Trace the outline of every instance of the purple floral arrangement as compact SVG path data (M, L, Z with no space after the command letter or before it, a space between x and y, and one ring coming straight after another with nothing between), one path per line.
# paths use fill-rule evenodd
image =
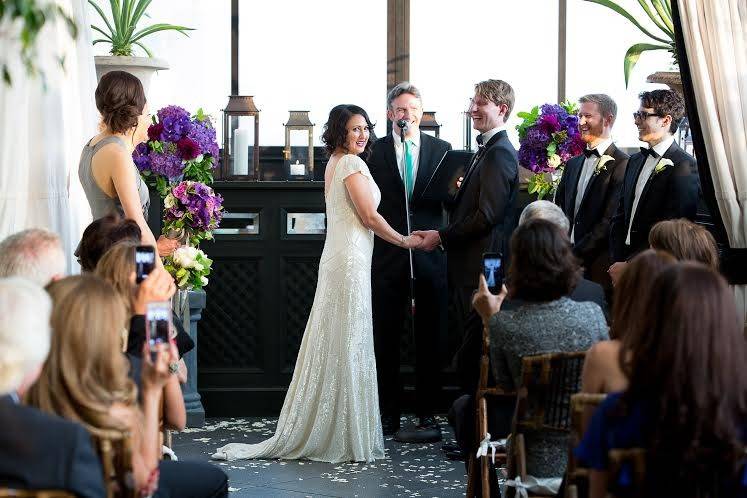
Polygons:
M223 214L223 199L221 195L215 194L212 188L202 183L194 181L183 181L171 187L164 199L164 233L174 235L178 238L185 237L190 245L196 247L200 241L212 239L212 231L219 227Z
M167 106L157 111L148 130L148 141L137 145L133 153L133 161L147 182L158 190L162 198L168 193L168 185L184 179L212 183L213 179L212 171L218 166L219 149L216 139L216 132L208 116L200 108L195 116L191 116L186 110L178 106Z
M516 115L524 121L516 127L519 134L520 149L517 153L520 165L536 174L530 179L528 193L537 193L539 199L552 192L559 182L560 174L552 174L553 180L548 180L542 173L561 173L566 162L583 151L585 144L582 140L578 128L577 108L574 103L564 102L560 104L545 104L541 106L536 106L529 112L521 112Z

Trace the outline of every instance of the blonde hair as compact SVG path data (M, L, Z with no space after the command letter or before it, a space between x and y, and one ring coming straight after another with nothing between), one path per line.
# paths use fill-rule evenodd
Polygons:
M0 243L0 277L18 276L23 277L41 286L46 285L55 277L64 275L66 267L65 256L59 236L51 231L40 228L33 228L18 232L9 236Z
M52 305L49 297L39 285L20 277L0 278L0 394L6 394L16 390L28 375L41 365L46 359L50 345L50 325L49 321Z
M114 402L132 406L136 400L136 389L134 383L127 377L128 367L127 362L119 347L119 332L126 315L121 299L109 283L89 274L64 278L49 285L48 289L53 301L51 324L54 331L49 357L36 384L32 386L27 395L27 402L46 412L52 413L97 429L127 429L120 422L110 416L110 409Z
M475 84L475 90L476 94L492 102L496 105L506 104L507 110L504 117L504 121L507 121L515 103L515 96L514 91L510 84L502 80L489 79Z
M94 271L95 275L110 283L123 300L124 300L128 317L132 314L132 306L137 288L132 278L135 271L135 251L138 243L127 241L123 241L111 246L99 261Z

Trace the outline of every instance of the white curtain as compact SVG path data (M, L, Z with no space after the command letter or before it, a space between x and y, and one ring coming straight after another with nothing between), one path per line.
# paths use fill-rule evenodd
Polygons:
M714 1L692 0L679 0L679 9L687 55L690 66L697 108L714 185L716 199L732 248L747 248L747 0L722 0ZM747 285L734 286L738 310L747 319Z
M0 239L20 230L33 227L47 228L59 234L68 256L68 271L78 271L72 255L84 227L90 222L91 214L77 176L77 170L80 152L86 141L96 133L97 115L93 99L96 83L93 53L84 0L58 0L59 4L75 19L79 32L77 41L72 40L63 22L47 23L38 38L39 64L46 74L46 90L40 80L28 77L20 63L18 42L12 27L0 32L0 57L9 63L13 79L12 88L0 82ZM64 54L64 72L55 58Z

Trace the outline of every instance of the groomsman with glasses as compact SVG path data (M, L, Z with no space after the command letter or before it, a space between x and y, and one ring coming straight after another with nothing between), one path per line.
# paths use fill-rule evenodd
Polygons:
M613 99L606 94L588 94L579 99L580 106L578 115L580 136L587 146L583 153L569 160L566 165L555 198L555 203L563 210L570 222L569 236L575 253L582 261L586 278L601 285L609 296L612 284L607 271L611 264L609 253L609 239L610 221L617 209L621 187L629 156L615 146L611 137L611 131L616 119L617 107Z
M446 280L446 258L442 252L413 251L414 293L417 309L414 334L415 350L415 398L418 421L415 428L400 429L402 383L400 376L401 340L410 320L410 253L376 237L372 260L372 291L373 325L383 433L403 442L425 442L441 440L441 432L434 415L441 387L441 366L439 346L446 334L448 294ZM392 123L392 133L375 142L368 163L370 171L382 194L378 211L394 229L401 233L408 233L407 217L409 208L412 231L440 225L444 216L441 202L423 199L424 190L439 161L451 147L449 143L420 131L419 126L423 113L421 94L416 87L406 81L392 88L387 97L387 117ZM400 130L404 129L404 143Z
M647 143L648 147L630 157L624 179L617 210L611 221L610 234L610 247L613 264L609 270L612 281L616 282L624 268L625 262L639 252L648 248L648 234L652 226L662 220L682 218L695 219L699 194L699 183L695 159L678 146L673 137L685 113L683 98L673 90L662 89L640 93L640 109L632 115L639 132L639 139Z

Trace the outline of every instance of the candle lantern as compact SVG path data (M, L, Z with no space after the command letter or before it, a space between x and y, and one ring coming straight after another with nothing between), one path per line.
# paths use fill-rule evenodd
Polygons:
M223 149L221 173L221 178L228 180L259 180L261 176L259 161L259 111L253 101L253 96L239 96L231 95L223 113Z
M424 111L421 121L419 126L420 130L424 132L439 138L441 125L437 122L435 116L436 112L428 111Z
M283 152L285 163L288 169L288 178L291 180L302 180L313 179L314 156L313 137L313 129L314 125L309 118L309 111L289 111L289 118L285 125L285 147Z

